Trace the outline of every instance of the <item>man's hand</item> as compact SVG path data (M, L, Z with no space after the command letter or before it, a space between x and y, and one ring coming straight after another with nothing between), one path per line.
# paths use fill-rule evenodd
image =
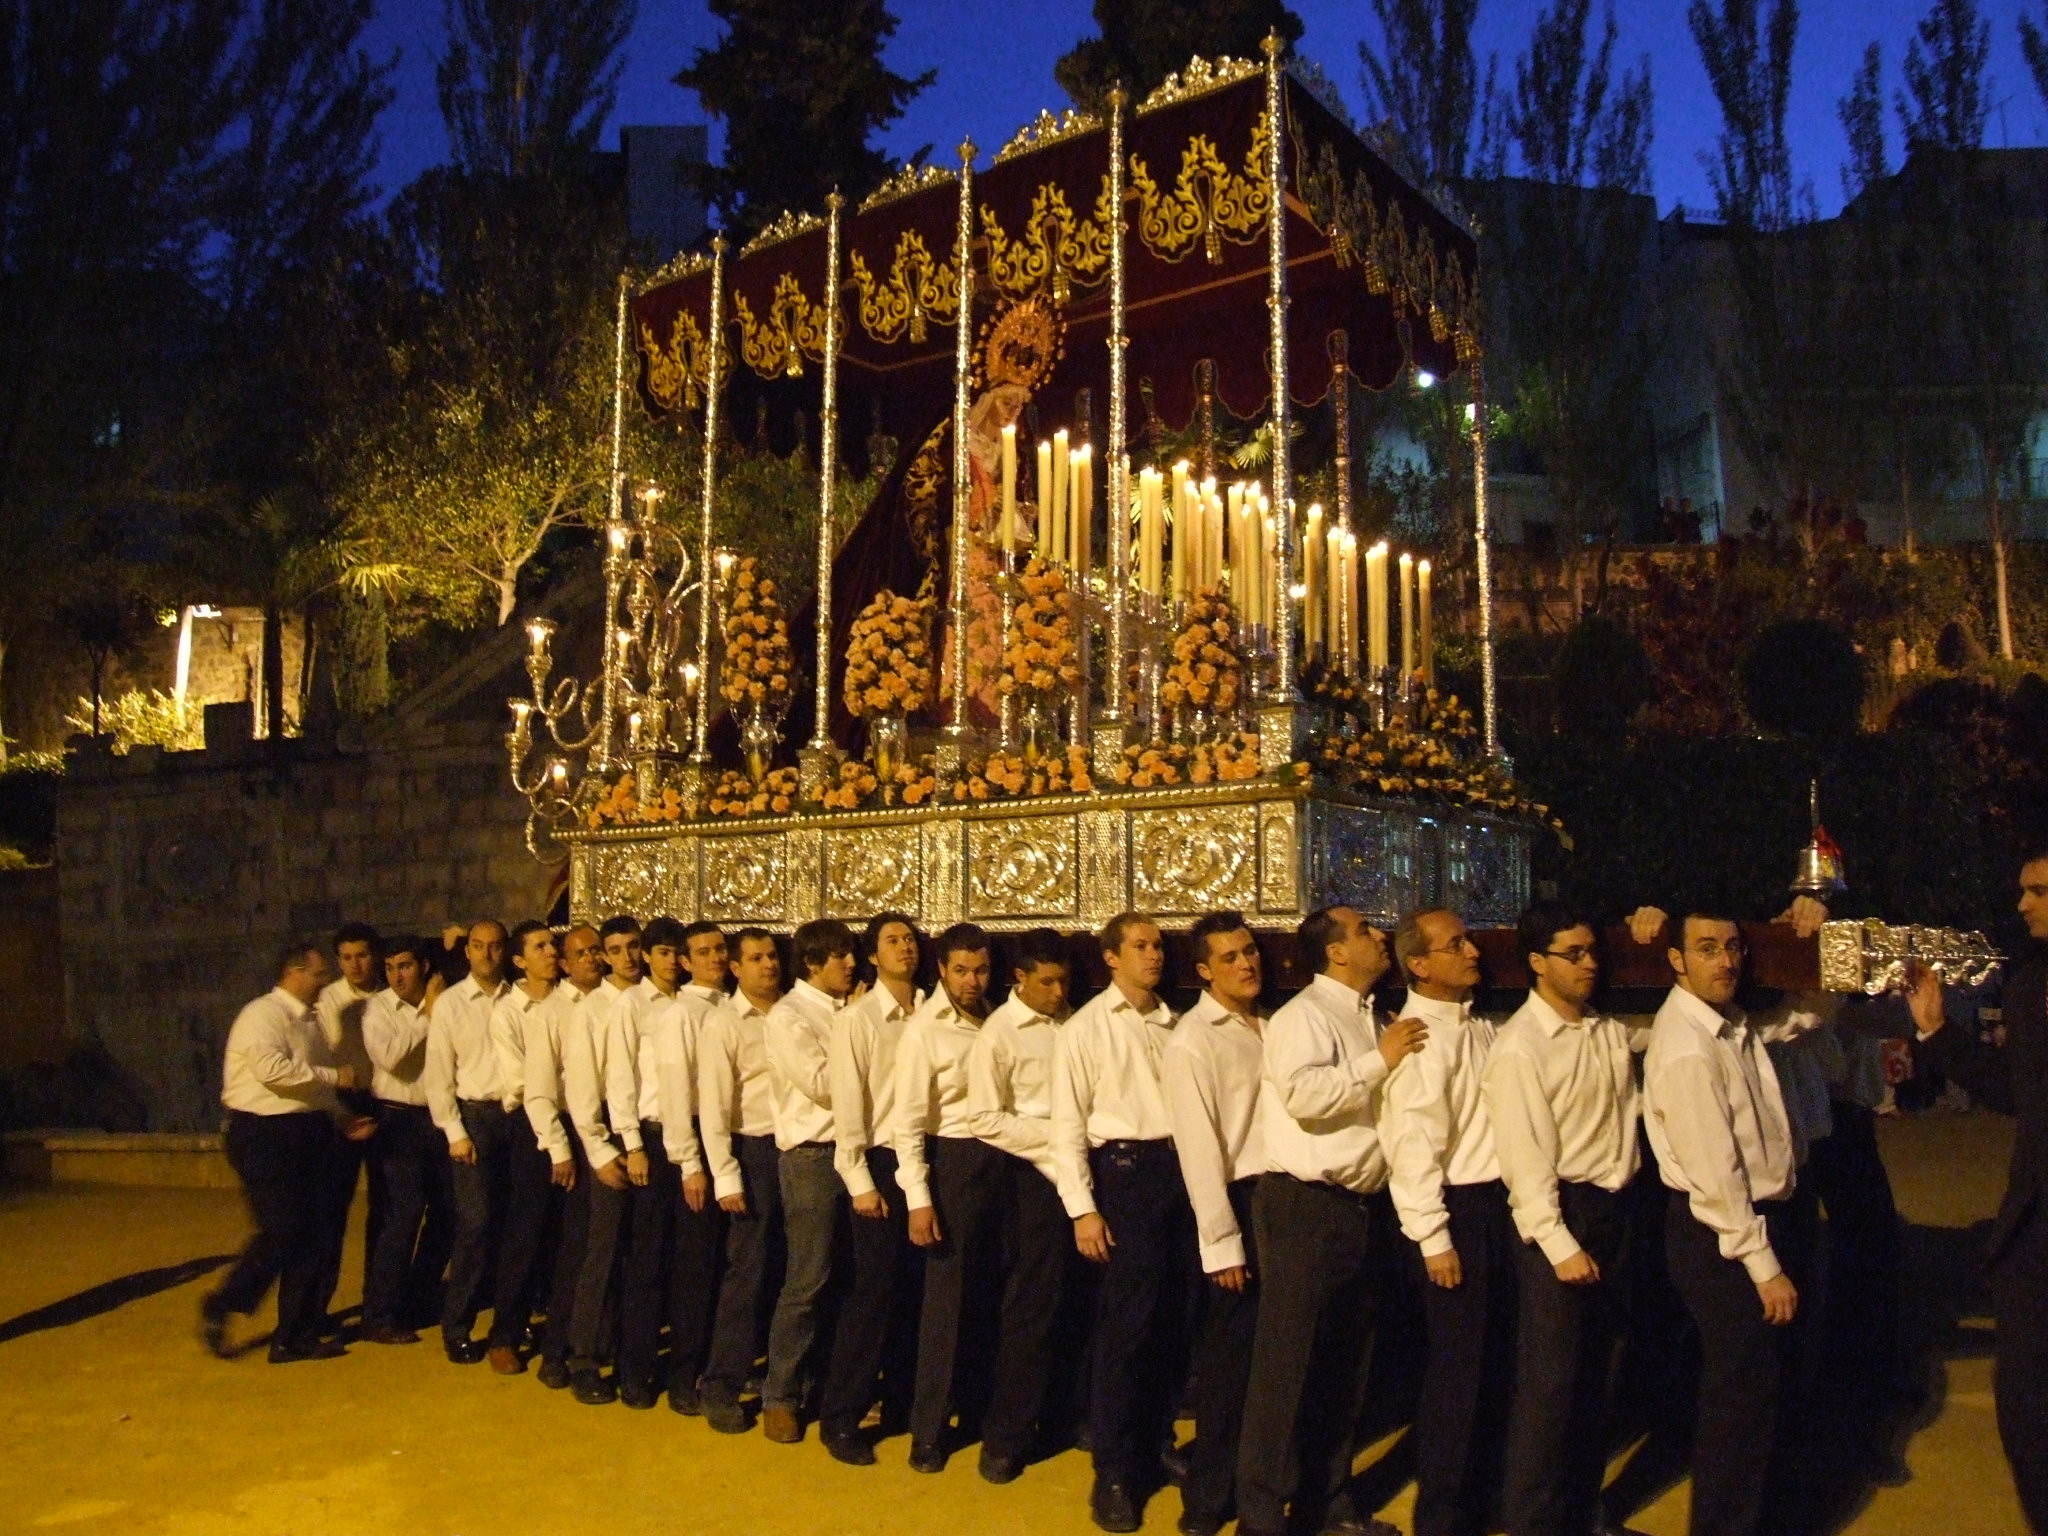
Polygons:
M1909 963L1906 1000L1916 1031L1923 1037L1932 1036L1943 1028L1946 1023L1942 986L1938 974L1930 967L1916 961Z
M1626 920L1631 939L1637 946L1650 946L1663 934L1668 921L1668 914L1661 908L1647 904L1637 908Z
M682 1181L682 1192L684 1201L689 1210L695 1213L704 1211L710 1199L712 1185L708 1175L702 1172L684 1174Z
M575 1164L572 1158L551 1162L551 1184L564 1190L573 1190L576 1178Z
M611 1190L625 1190L629 1185L627 1170L619 1159L614 1159L593 1169L593 1173L600 1183Z
M632 1149L627 1152L625 1158L625 1171L630 1183L635 1186L646 1186L650 1180L649 1161L643 1149Z
M1455 1289L1462 1284L1462 1267L1460 1259L1454 1248L1438 1254L1424 1256L1426 1272L1431 1283L1443 1289Z
M718 1203L721 1210L732 1216L745 1216L747 1212L747 1204L743 1193L736 1193L720 1197Z
M1552 1267L1559 1282L1569 1285L1591 1285L1599 1282L1601 1278L1599 1267L1589 1254L1582 1250Z
M472 1140L465 1138L451 1144L450 1157L453 1162L473 1166L477 1161L476 1151Z
M1426 1023L1418 1018L1403 1018L1388 1026L1381 1034L1378 1048L1390 1071L1407 1056L1421 1049L1427 1041L1428 1031Z
M1247 1266L1237 1265L1212 1273L1209 1278L1221 1289L1239 1295L1245 1291L1251 1279L1251 1273Z
M354 1067L349 1065L342 1065L336 1069L336 1088L342 1090L354 1090L359 1086Z
M1792 1323L1797 1310L1798 1298L1796 1288L1787 1276L1782 1273L1756 1285L1766 1321L1775 1326L1783 1326Z
M909 1238L916 1247L925 1248L936 1246L943 1238L934 1207L927 1207L909 1210L908 1217Z
M421 1005L421 1012L430 1016L436 1000L444 993L447 984L444 977L437 970L428 979Z
M1813 937L1829 917L1828 908L1823 902L1809 895L1800 895L1773 921L1791 924L1796 935L1803 939Z
M871 1219L884 1219L890 1214L886 1199L877 1191L871 1190L865 1193L852 1198L851 1207L854 1214Z
M1078 1251L1093 1263L1105 1264L1109 1261L1111 1248L1116 1244L1106 1222L1099 1213L1090 1213L1074 1219L1075 1238Z
M374 1118L366 1116L356 1116L349 1119L343 1126L344 1137L349 1141L358 1142L369 1140L376 1132L378 1124Z

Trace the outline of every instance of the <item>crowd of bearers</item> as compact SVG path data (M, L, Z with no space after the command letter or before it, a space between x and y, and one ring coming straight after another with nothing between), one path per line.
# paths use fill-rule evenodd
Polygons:
M1418 1536L1591 1536L1598 1532L1617 1352L1645 1316L1687 1316L1701 1353L1692 1531L1745 1536L1781 1505L1816 1206L1801 1172L1828 1136L1829 1083L1799 1077L1832 1010L1803 996L1752 1016L1735 1001L1746 958L1739 926L1714 910L1637 911L1638 942L1664 935L1673 985L1653 1023L1598 1012L1598 929L1575 909L1539 902L1516 931L1533 986L1504 1024L1474 1011L1480 952L1457 913L1420 911L1385 933L1348 905L1310 913L1294 935L1305 984L1274 1010L1261 941L1238 912L1206 913L1188 935L1199 995L1178 1014L1161 992L1168 949L1157 921L1125 912L1095 936L1109 985L1073 1007L1072 941L1045 928L1000 937L961 922L928 941L907 914L803 924L786 943L765 929L614 915L598 927L479 921L461 935L461 975L445 979L443 942L341 930L338 981L320 944L286 945L274 987L234 1021L223 1073L228 1148L258 1230L202 1314L207 1345L231 1356L230 1322L279 1286L273 1362L335 1357L350 1339L405 1346L436 1323L448 1361L537 1377L581 1402L700 1415L712 1430L794 1444L814 1422L831 1457L867 1467L879 1437L907 1433L912 1471L939 1473L957 1448L978 1442L980 1476L1009 1484L1041 1457L1078 1443L1093 1457L1090 1515L1106 1531L1136 1531L1152 1495L1178 1482L1183 1536L1363 1536L1388 1528L1353 1500L1376 1332L1417 1315L1424 1361L1415 1424ZM351 1336L329 1319L356 1176L369 1170L362 1320ZM1850 1150L1835 1158L1830 1210L1890 1209L1881 1165ZM1940 998L1915 1000L1923 1051L2006 1092L2000 1064L1940 1038ZM2007 1263L2033 1265L2037 1214L2005 1217ZM2030 1401L2032 1357L2015 1348L2001 1400ZM1644 1256L1683 1307L1643 1308ZM2006 1283L2001 1316L2022 1316L2036 1268ZM1852 1269L1884 1244L1860 1239L1834 1256ZM1806 902L1782 916L1809 931L1825 912ZM1194 1441L1174 1443L1182 1406L1192 1406ZM2009 1445L2038 1432L2007 1414ZM2005 1092L2031 1114L2039 1093Z

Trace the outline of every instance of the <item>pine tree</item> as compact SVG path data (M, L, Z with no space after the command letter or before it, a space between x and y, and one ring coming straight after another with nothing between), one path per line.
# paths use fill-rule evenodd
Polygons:
M1302 36L1303 21L1280 0L1093 0L1097 35L1079 40L1055 65L1055 79L1082 109L1097 110L1111 87L1120 83L1134 101L1142 99L1195 56L1258 59L1264 38L1275 31L1290 46Z
M898 119L908 103L937 77L933 71L906 78L885 66L881 52L899 25L883 0L710 0L710 10L728 29L716 47L698 49L691 64L674 78L677 84L696 92L706 113L725 120L723 163L702 172L704 189L729 234L743 240L787 209L818 213L834 189L855 202L884 180L893 168L887 155L871 143L876 133Z
M1359 52L1368 119L1383 126L1425 184L1454 183L1466 176L1480 103L1471 34L1479 0L1371 0L1382 38L1379 50L1361 40Z

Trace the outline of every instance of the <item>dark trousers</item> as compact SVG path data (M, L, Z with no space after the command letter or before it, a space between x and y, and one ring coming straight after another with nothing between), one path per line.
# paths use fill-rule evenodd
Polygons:
M773 1137L735 1134L731 1138L734 1155L741 1168L746 1213L726 1215L724 1265L703 1381L706 1396L714 1401L737 1399L760 1356L761 1331L782 1230L779 1154Z
M1692 1215L1685 1194L1671 1190L1667 1203L1665 1231L1667 1263L1671 1278L1695 1324L1701 1344L1702 1362L1693 1457L1692 1536L1747 1536L1757 1529L1771 1483L1782 1393L1798 1345L1792 1327L1773 1327L1765 1320L1756 1286L1741 1263L1721 1257L1715 1233ZM1766 1217L1775 1252L1796 1287L1805 1278L1794 1230L1797 1221L1787 1202L1757 1202L1757 1211Z
M1519 1301L1514 1394L1507 1439L1504 1514L1508 1536L1582 1536L1597 1528L1606 1461L1608 1407L1613 1368L1627 1303L1628 1204L1624 1195L1591 1185L1560 1182L1558 1193L1564 1225L1601 1271L1594 1284L1565 1284L1536 1244L1518 1244Z
M1838 1099L1831 1104L1833 1131L1813 1144L1802 1179L1811 1185L1825 1209L1829 1241L1828 1293L1833 1353L1844 1379L1885 1392L1901 1383L1900 1297L1901 1225L1888 1176L1877 1146L1874 1111Z
M1110 1142L1092 1150L1090 1159L1096 1205L1114 1240L1098 1293L1091 1379L1090 1447L1097 1477L1142 1488L1158 1476L1159 1456L1185 1375L1187 1357L1185 1283L1196 1262L1192 1214L1171 1140Z
M2023 1513L2034 1533L2048 1533L2048 1217L2037 1204L2013 1233L1990 1273L1995 1322L1994 1392L2001 1440L2011 1466Z
M830 1296L839 1231L846 1214L846 1192L833 1163L834 1148L831 1142L810 1142L782 1151L778 1165L787 1264L770 1323L763 1405L799 1410L809 1395L812 1360L822 1333L829 1343Z
M507 1115L505 1134L505 1203L492 1288L493 1317L487 1340L492 1347L518 1348L526 1342L534 1308L546 1288L548 1273L544 1250L559 1204L551 1177L552 1161L540 1146L527 1116L522 1108Z
M372 1206L377 1214L362 1308L365 1325L412 1326L423 1316L423 1307L432 1299L449 1255L451 1227L448 1143L425 1106L382 1102L378 1109L378 1129L368 1143Z
M323 1232L323 1254L322 1273L318 1291L318 1304L324 1320L338 1289L345 1262L346 1234L356 1189L361 1181L375 1141L353 1141L337 1135L329 1162L329 1187L324 1197L326 1216ZM369 1277L380 1211L373 1180L364 1243L363 1291L366 1307ZM352 1094L349 1109L354 1111L362 1101ZM369 1105L360 1105L364 1113L369 1111Z
M1498 1488L1512 1366L1515 1313L1515 1250L1522 1245L1513 1225L1505 1184L1499 1181L1443 1187L1451 1241L1460 1261L1461 1281L1448 1289L1421 1279L1428 1351L1415 1424L1418 1490L1414 1518L1415 1536L1477 1536L1484 1531Z
M607 1185L592 1172L590 1176L569 1318L567 1363L572 1370L596 1369L611 1352L613 1312L611 1304L616 1262L631 1203L633 1186L619 1189ZM623 1172L623 1156L617 1163Z
M450 1173L454 1203L455 1231L443 1300L442 1329L447 1343L466 1341L489 1288L491 1245L505 1210L511 1118L499 1102L464 1100L458 1103L464 1130L473 1148L474 1162L451 1162Z
M666 1369L669 1386L693 1390L705 1366L710 1346L724 1236L724 1215L707 1189L704 1209L693 1210L679 1198L674 1210L674 1235L671 1243L667 1301L669 1352Z
M565 1363L570 1349L570 1328L576 1285L587 1236L590 1186L593 1179L581 1141L566 1114L559 1121L566 1133L574 1167L574 1184L559 1201L557 1235L546 1282L546 1322L540 1337L539 1350L544 1359Z
M877 1219L854 1214L850 1221L850 1282L834 1335L820 1403L820 1423L827 1432L848 1433L855 1431L880 1393L885 1419L898 1418L910 1409L917 1356L919 1303L923 1279L921 1258L908 1238L908 1210L897 1180L897 1156L890 1148L869 1148L865 1164L888 1213Z
M1182 1491L1184 1508L1189 1514L1221 1523L1233 1513L1235 1478L1245 1395L1256 1333L1261 1266L1252 1211L1257 1178L1234 1181L1227 1189L1253 1279L1243 1292L1231 1292L1205 1277L1199 1282L1207 1287L1206 1309L1197 1346L1194 1375L1196 1434Z
M1264 1535L1283 1530L1291 1502L1301 1529L1316 1530L1346 1508L1356 1425L1363 1411L1375 1323L1386 1293L1391 1257L1392 1211L1384 1195L1362 1196L1335 1186L1270 1173L1262 1178L1253 1200L1254 1231L1264 1266L1237 1468L1239 1531Z
M718 1226L715 1204L708 1202L706 1211L691 1211L683 1201L681 1169L667 1157L662 1125L643 1120L640 1133L650 1166L649 1183L630 1190L627 1245L621 1280L619 1374L626 1380L655 1386L662 1378L658 1357L661 1329L666 1322L670 1337L669 1382L692 1387L705 1361L715 1295Z
M333 1170L340 1138L330 1117L317 1111L268 1116L235 1111L230 1116L225 1145L228 1159L240 1178L257 1229L218 1290L206 1302L210 1312L252 1313L274 1281L278 1286L278 1322L274 1342L288 1348L306 1348L317 1341L324 1314L322 1299L335 1180Z

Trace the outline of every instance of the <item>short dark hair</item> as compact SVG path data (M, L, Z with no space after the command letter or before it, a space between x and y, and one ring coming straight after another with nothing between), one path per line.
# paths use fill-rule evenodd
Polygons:
M275 952L275 964L273 975L280 979L289 971L301 968L309 955L318 955L324 959L325 950L318 940L306 935L299 935L286 940Z
M691 941L698 937L710 934L715 934L724 937L723 930L719 924L706 920L698 920L685 926L682 931L682 942L679 947L686 951Z
M366 922L352 921L343 924L335 931L334 946L337 952L342 945L352 943L365 943L374 951L381 949L383 941L376 928Z
M1020 975L1031 972L1041 965L1050 963L1071 969L1072 961L1071 949L1065 937L1052 928L1038 927L1024 931L1006 946L1013 972Z
M952 954L959 952L992 952L993 947L989 934L976 923L960 922L952 925L941 932L934 942L935 959L941 968Z
M1683 949L1686 943L1687 925L1694 920L1718 922L1740 923L1740 919L1723 903L1696 900L1688 902L1675 902L1667 909L1671 915L1667 927L1669 947Z
M859 953L862 959L871 960L877 955L880 938L888 926L899 923L909 928L922 946L923 935L914 918L902 912L886 911L873 915L865 926L860 940Z
M1328 948L1343 937L1341 926L1334 914L1341 910L1352 910L1347 903L1339 903L1312 910L1296 927L1297 963L1320 974L1329 965Z
M1113 916L1104 924L1099 933L1099 942L1104 955L1118 954L1130 928L1140 924L1157 926L1155 919L1148 914L1132 911L1126 911Z
M643 948L650 949L658 945L670 947L682 954L686 947L683 925L675 917L659 916L651 920L641 932Z
M409 934L393 935L383 943L382 959L387 962L403 955L410 955L424 968L431 968L440 947L438 941L432 941L422 936Z
M731 935L733 955L736 959L744 944L750 941L765 941L776 945L775 935L763 927L751 925L740 928ZM780 951L778 945L777 952L779 957Z
M1517 921L1517 951L1526 961L1528 956L1547 952L1557 935L1582 925L1598 935L1598 929L1591 919L1577 908L1557 900L1539 900L1525 910Z
M820 968L832 958L841 955L852 956L855 952L855 938L849 926L839 919L823 918L808 921L798 927L793 936L793 949L798 962L807 973Z
M1192 958L1197 963L1206 963L1208 956L1208 941L1211 936L1233 933L1249 928L1242 913L1234 910L1217 910L1203 914L1189 930L1189 940L1193 953Z
M2048 832L2031 836L2022 846L2023 851L2018 866L2023 870L2027 865L2048 861Z
M598 929L600 944L616 935L631 935L638 936L641 932L641 926L637 918L630 914L618 914L606 919Z
M523 947L527 937L536 932L547 932L552 936L552 927L541 919L530 918L518 922L509 933L507 940L509 954L515 957L523 952Z

